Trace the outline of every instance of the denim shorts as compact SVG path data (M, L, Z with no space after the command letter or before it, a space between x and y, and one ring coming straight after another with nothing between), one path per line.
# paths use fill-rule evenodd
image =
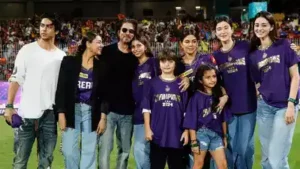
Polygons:
M218 149L224 148L223 140L222 137L215 132L207 128L199 128L197 132L197 139L199 140L200 148L201 151L214 151Z

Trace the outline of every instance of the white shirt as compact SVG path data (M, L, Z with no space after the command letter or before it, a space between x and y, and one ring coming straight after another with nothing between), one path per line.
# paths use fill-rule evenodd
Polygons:
M17 82L22 88L21 98L20 105L18 111L19 115L24 118L35 119L40 118L43 114L45 110L52 110L55 102L55 95L60 67L61 62L66 53L57 48L57 49L53 51L48 51L40 47L37 42L33 42L22 47L18 54L15 62L15 66L13 74L10 79L11 82Z

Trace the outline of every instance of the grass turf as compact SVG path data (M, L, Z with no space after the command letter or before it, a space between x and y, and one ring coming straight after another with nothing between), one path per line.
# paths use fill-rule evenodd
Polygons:
M0 169L7 169L12 168L12 162L14 154L13 153L13 130L8 126L6 124L2 116L0 119ZM300 165L300 158L299 154L300 150L300 116L299 116L295 131L293 140L293 144L290 152L289 159L290 169L299 169ZM54 161L51 169L64 169L64 163L62 155L59 151L60 136L59 134L58 143L56 149L54 153ZM257 131L255 134L256 137L255 142L255 161L253 169L260 169L260 161L261 157L259 141L257 135ZM37 168L36 143L32 151L28 165L27 169L33 169ZM116 144L114 150L111 156L111 168L115 168L116 160ZM132 150L131 152L129 161L129 165L128 169L135 169L135 165L132 153Z

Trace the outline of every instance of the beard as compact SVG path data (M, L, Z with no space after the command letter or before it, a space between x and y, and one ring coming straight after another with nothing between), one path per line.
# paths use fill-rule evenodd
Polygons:
M121 39L123 43L130 43L132 39L133 38L128 37L124 37Z

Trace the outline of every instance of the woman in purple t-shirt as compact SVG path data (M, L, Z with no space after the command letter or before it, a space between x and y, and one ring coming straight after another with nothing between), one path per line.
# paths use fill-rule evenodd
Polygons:
M261 164L263 168L269 168L276 169L289 168L288 159L288 155L291 147L297 116L298 110L297 106L298 100L299 75L298 68L299 59L295 52L290 47L290 43L285 39L279 39L277 38L275 22L271 13L263 11L257 14L254 20L254 36L251 40L250 69L252 79L257 84L258 96L257 121L262 153L262 157Z
M206 54L200 55L197 51L199 44L199 30L196 26L196 28L187 29L183 29L179 31L180 46L183 52L183 56L181 57L181 61L183 65L183 67L181 64L184 73L180 74L185 77L189 77L192 82L194 78L198 67L202 64L206 63L215 64L213 56L210 54Z
M136 164L137 169L150 169L150 156L149 158L150 150L150 146L149 142L145 140L144 118L143 117L141 105L143 94L143 85L153 78L157 76L157 65L156 61L153 57L149 43L145 37L140 37L136 36L131 44L131 49L133 54L138 58L139 64L135 71L134 80L133 78L132 87L133 95L135 102L135 109L133 122L134 124L134 145L133 149L134 153L134 157Z
M196 28L188 29L183 29L179 31L180 46L183 51L184 54L180 60L179 64L177 65L178 69L177 69L180 74L181 77L187 77L191 80L191 84L188 90L189 98L193 95L195 88L193 85L193 81L196 74L196 72L200 65L205 64L207 64L216 65L214 57L210 54L202 55L198 54L197 49L199 45L199 30L197 26ZM224 93L225 94L220 97L220 101L218 106L220 110L222 109L228 100L228 96ZM211 168L210 167L210 155L209 153L205 159L205 163L203 167L205 169ZM189 166L188 168L192 168L194 161L192 155L190 155L190 159Z
M228 108L233 115L232 119L228 123L228 133L230 138L228 144L228 148L226 152L227 156L228 168L252 168L253 164L254 150L254 132L256 121L256 112L257 102L255 89L255 85L251 80L248 68L248 56L250 45L245 41L234 41L232 37L233 32L231 20L226 16L219 16L215 21L216 36L220 41L223 46L213 54L219 69L222 79L223 86L226 90L229 97Z

